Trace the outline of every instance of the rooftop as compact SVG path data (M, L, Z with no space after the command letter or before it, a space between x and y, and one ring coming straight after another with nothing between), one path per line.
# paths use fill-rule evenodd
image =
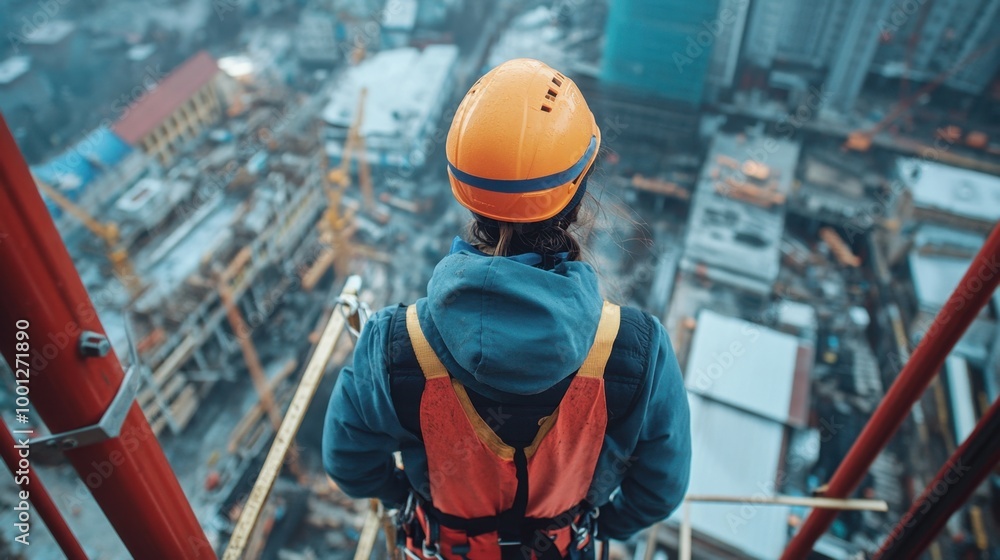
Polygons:
M72 199L76 198L87 184L106 170L114 167L132 152L132 148L106 127L99 127L68 149L41 165L32 167L32 172L41 179L58 188L69 189L63 193Z
M458 48L453 45L432 45L421 51L415 48L405 48L382 51L348 70L322 112L322 119L332 125L347 129L353 121L360 90L367 87L367 99L361 133L371 145L379 137L414 139L418 137L426 121L447 98L444 89L458 56Z
M418 4L417 0L389 0L385 5L383 12L382 25L384 29L393 30L412 30L415 25L418 13Z
M932 224L921 224L914 236L914 246L909 255L909 261L914 289L920 306L928 311L935 312L943 306L949 296L959 284L963 275L972 263L973 257L985 241L985 237L978 234L939 226ZM1000 308L1000 291L994 295L994 300Z
M688 398L691 416L692 458L689 494L745 496L770 496L778 493L782 476L785 429L781 424L744 412L689 392ZM690 506L691 525L697 536L706 537L744 552L753 558L779 558L787 541L787 519L791 509L787 506L755 505L751 503L721 504L707 504L695 503ZM677 522L681 519L681 509L671 517Z
M555 68L569 69L574 55L573 49L567 48L563 39L563 33L555 23L556 19L555 9L544 6L539 6L518 16L504 29L490 51L487 63L488 67L494 67L507 60L524 57L536 58Z
M199 90L217 75L219 68L214 58L205 51L200 51L169 74L157 85L145 94L127 110L125 114L113 127L114 132L129 144L136 144L156 128Z
M26 56L13 56L0 62L0 85L10 84L28 72L31 66L30 58Z
M800 426L806 425L808 410L808 370L799 363L809 363L799 358L799 342L797 338L744 320L725 316L709 310L702 310L699 314L686 367L685 380L687 388L691 392L779 423Z
M768 291L776 278L780 267L780 245L784 224L785 201L790 191L800 148L799 144L767 137L717 134L706 158L692 202L690 222L684 255L687 269L696 264L703 264L721 271L720 278L736 275L750 279L764 292Z
M938 210L966 218L992 222L1000 219L1000 178L976 171L962 169L938 163L922 161L914 159L900 159L897 165L899 176L911 189L915 205L919 207Z
M53 20L37 27L29 33L25 35L24 40L25 44L44 45L50 45L58 43L64 39L75 30L76 26L74 23L62 20Z

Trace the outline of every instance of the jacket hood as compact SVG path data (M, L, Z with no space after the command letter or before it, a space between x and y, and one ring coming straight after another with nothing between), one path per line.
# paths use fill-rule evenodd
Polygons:
M551 269L538 268L542 260L540 255L532 253L510 257L494 257L483 254L457 237L450 253L437 265L428 286L427 308L434 326L453 361L465 371L451 371L458 380L467 383L469 376L480 384L506 393L535 394L544 391L574 372L581 366L594 340L603 302L599 292L596 274L590 265L580 261L566 261L562 254Z

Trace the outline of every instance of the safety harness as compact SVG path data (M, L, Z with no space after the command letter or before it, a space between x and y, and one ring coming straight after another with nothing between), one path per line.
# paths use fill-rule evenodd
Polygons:
M406 308L406 331L424 380L419 413L420 432L427 454L431 502L413 491L397 517L403 551L410 559L523 559L527 560L586 559L595 557L598 510L585 500L603 442L608 420L604 374L620 326L620 307L605 302L593 346L553 413L540 421L538 432L530 446L515 448L504 443L476 411L463 385L452 378L425 338L414 305Z

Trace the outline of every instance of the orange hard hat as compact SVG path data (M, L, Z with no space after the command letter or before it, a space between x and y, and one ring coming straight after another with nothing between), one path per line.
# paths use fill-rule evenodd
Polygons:
M458 107L447 138L448 173L454 195L462 205L477 214L500 221L521 223L545 221L579 202L583 192L581 183L595 161L600 145L601 135L595 119L580 91L573 81L540 61L529 59L515 59L497 66L474 84Z

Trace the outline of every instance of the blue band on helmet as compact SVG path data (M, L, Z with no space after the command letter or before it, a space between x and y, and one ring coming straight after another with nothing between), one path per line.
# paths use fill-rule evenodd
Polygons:
M536 192L556 187L570 182L582 173L597 149L597 142L596 137L592 136L588 148L580 160L567 170L550 175L536 178L516 180L489 179L476 176L463 172L449 162L448 168L454 177L459 181L473 187L493 192L513 194Z

